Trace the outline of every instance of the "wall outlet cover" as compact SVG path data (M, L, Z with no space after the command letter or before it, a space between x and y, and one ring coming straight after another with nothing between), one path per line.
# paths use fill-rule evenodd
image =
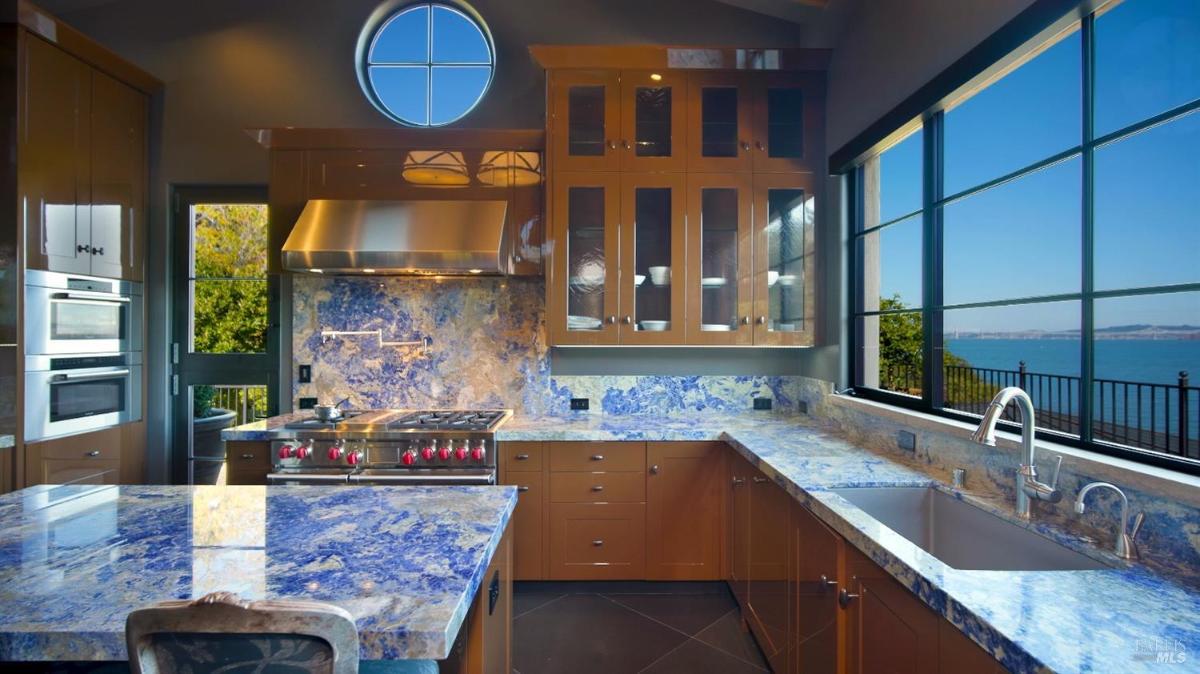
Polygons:
M808 402L801 400L797 404L798 411L803 414L808 414Z
M316 406L317 402L317 398L313 397L302 397L298 399L298 405L300 410L312 409Z
M916 437L914 433L902 430L897 433L897 441L900 449L911 452L915 452L916 448Z
M573 410L582 411L589 410L590 399L586 398L570 398L570 409Z
M312 379L312 366L308 364L298 365L298 379L299 383L311 383Z
M773 402L771 398L765 398L757 397L753 399L753 410L771 410L772 408Z

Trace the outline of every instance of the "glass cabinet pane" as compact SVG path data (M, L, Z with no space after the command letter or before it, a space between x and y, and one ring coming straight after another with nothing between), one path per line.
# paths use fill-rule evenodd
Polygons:
M736 188L708 188L701 191L700 233L701 267L701 331L729 331L737 328L738 274L738 217L739 213L738 192Z
M664 331L670 329L671 312L672 252L671 238L672 192L670 188L635 188L634 239L634 290L635 294L634 313L635 329L639 331Z
M602 84L593 86L573 86L568 89L568 153L573 156L603 156L605 152L605 88Z
M793 87L767 88L766 104L767 108L767 155L772 158L802 158L804 153L803 135L804 131L803 108L803 91Z
M567 250L568 260L568 304L567 329L571 331L580 330L601 330L605 298L606 263L604 227L605 217L605 196L603 187L570 187L568 194Z
M770 189L767 194L768 216L766 229L768 302L767 330L779 332L798 332L804 330L805 300L805 284L806 236L813 219L813 205L803 189Z
M641 157L671 157L671 134L672 87L663 87L637 87L635 94L635 155Z
M707 157L736 157L738 153L738 88L731 87L704 87L701 94L701 155Z

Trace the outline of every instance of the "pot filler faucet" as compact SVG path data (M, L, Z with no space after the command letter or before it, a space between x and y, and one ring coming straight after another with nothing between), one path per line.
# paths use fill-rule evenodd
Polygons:
M1022 425L1021 439L1022 445L1022 462L1016 474L1016 512L1019 517L1027 519L1031 516L1031 499L1057 503L1063 497L1057 486L1062 457L1058 455L1055 468L1049 484L1038 481L1035 460L1034 432L1035 426L1035 412L1029 395L1019 387L1008 387L1003 389L993 398L972 438L977 443L995 447L995 427L1008 404L1015 401L1020 413Z

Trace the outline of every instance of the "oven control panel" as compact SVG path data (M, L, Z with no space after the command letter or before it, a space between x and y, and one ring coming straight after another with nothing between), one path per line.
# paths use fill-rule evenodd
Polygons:
M301 439L275 440L272 444L275 466L284 468L323 467L456 468L496 467L496 461L491 441L487 438L413 437L402 440L388 441L365 439Z

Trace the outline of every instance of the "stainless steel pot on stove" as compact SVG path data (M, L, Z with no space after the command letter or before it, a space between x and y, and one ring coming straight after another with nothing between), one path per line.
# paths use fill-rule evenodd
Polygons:
M330 422L338 420L343 416L340 407L350 399L348 397L332 404L318 404L313 407L314 414L317 419L323 422Z

